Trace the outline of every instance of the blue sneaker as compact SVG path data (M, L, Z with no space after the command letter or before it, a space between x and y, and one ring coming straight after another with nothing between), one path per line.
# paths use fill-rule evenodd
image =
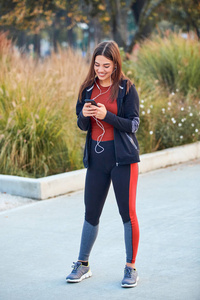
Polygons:
M133 287L137 286L137 281L139 280L138 273L136 270L137 269L130 268L132 267L125 266L124 273L124 277L122 281L121 286L122 287L126 288Z
M78 261L75 263L74 261L72 267L73 269L71 273L66 277L66 281L72 283L77 283L83 280L84 279L88 278L92 276L92 273L89 266L90 265L86 266L82 265L82 263Z

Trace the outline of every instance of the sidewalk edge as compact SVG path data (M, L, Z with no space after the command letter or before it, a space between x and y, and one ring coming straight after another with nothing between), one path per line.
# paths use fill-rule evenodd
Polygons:
M81 169L83 170L78 170L55 175L37 179L26 178L17 176L7 175L0 175L0 192L11 194L19 196L26 197L39 200L43 200L83 189L85 182L86 169ZM196 142L196 143L185 145L154 152L155 153L144 154L140 156L141 162L139 163L139 167L140 173L144 173L161 168L181 163L200 158L200 142Z

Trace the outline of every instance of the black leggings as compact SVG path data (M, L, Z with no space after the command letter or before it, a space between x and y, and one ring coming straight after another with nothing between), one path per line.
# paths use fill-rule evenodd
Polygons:
M79 258L81 260L87 260L94 241L89 241L87 243L88 232L90 232L91 239L95 240L98 231L97 229L104 204L107 196L111 181L112 180L114 190L120 215L124 224L126 249L127 255L127 262L134 263L137 252L139 240L139 229L136 211L136 194L138 174L138 164L136 163L128 165L116 165L114 145L114 141L100 142L104 149L103 153L97 154L95 151L96 140L91 142L91 152L88 171L87 171L85 189L85 225L83 229L81 247ZM90 249L84 250L90 242L91 242Z

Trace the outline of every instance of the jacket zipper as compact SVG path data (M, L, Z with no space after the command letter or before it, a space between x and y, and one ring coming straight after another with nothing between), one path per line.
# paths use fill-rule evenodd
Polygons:
M135 143L131 137L125 132L125 133L129 140L136 150L137 150L137 147Z
M120 114L122 106L122 102L123 101L119 102L120 101L118 97L117 100L117 107L118 111L117 112L117 116L120 116ZM114 131L114 142L115 150L116 164L117 168L119 166L119 162L117 162L117 155L115 143L115 128Z
M117 156L116 152L115 139L115 128L114 130L114 144L115 152L116 164L117 168L119 166L119 162L117 162Z

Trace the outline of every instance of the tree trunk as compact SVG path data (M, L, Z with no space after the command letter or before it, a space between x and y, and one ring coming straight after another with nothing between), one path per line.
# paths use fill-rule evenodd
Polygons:
M94 43L95 47L98 43L100 43L102 39L102 34L101 23L100 25L99 21L97 17L94 18L94 24L93 22L94 26Z
M67 34L67 41L70 47L73 47L71 48L75 47L75 43L74 38L73 28L71 28L71 18L67 17L66 18Z
M189 19L190 24L193 26L196 31L198 38L199 40L200 38L200 31L198 27L198 24L196 24L195 20L192 15L187 6L184 2L182 2L185 12L187 15ZM196 0L195 5L198 5L198 1L197 2Z
M34 53L35 53L37 58L39 58L41 53L40 50L40 35L39 34L35 34L34 37Z
M149 17L153 12L160 4L166 0L160 0L155 3L152 3L149 7L149 1L145 0L136 0L132 5L131 7L134 18L137 26L136 31L130 45L129 46L127 52L131 53L133 48L136 43L136 42L149 36L152 31L153 27L153 22L149 20Z
M131 42L128 48L127 47L127 52L130 53L131 53L133 48L135 45L137 41L140 37L141 33L141 22L142 12L144 8L147 3L147 1L145 0L136 0L131 6L132 13L135 21L136 26L136 30Z
M17 41L17 45L19 46L20 50L23 54L24 51L25 53L27 49L26 44L27 46L26 35L24 31L19 31Z
M139 27L137 27L134 35L130 44L127 48L127 53L131 54L132 51L134 46L135 46L136 43L139 38L140 34L139 29Z
M126 15L127 13L125 9L121 8L120 1L121 0L110 0L111 14L112 33L114 41L121 47L126 48L127 36L127 32Z
M70 47L74 47L75 46L74 43L74 38L73 29L69 29L67 32L67 39L70 46Z
M55 53L59 52L58 51L58 37L57 39L59 32L60 31L56 28L55 24L53 27L53 37L52 37L53 39L52 43L53 41L53 48Z
M131 9L135 20L136 25L140 24L139 23L142 10L147 1L148 0L138 0L136 1L131 5Z

